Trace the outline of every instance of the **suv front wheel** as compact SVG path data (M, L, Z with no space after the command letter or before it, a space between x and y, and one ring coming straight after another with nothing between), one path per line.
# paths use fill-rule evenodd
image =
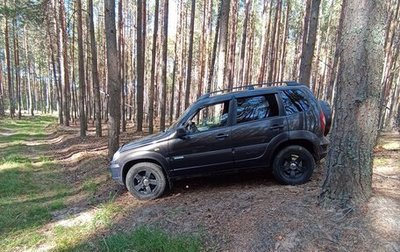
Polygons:
M306 183L310 178L313 172L315 165L315 161L313 157L309 151L305 148L301 146L296 145L292 145L284 148L276 156L273 163L273 173L276 179L280 182L284 184L292 185L296 185Z
M164 174L159 165L153 163L147 162L144 162L133 165L128 172L126 178L126 184L127 188L132 195L141 200L148 200L157 198L162 195L166 187L166 180Z

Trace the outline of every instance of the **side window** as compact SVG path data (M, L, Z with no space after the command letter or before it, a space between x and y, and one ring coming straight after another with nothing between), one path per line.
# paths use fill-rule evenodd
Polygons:
M310 106L309 101L305 98L305 94L300 90L286 90L282 92L282 98L286 114L287 115L295 114L296 113L309 110Z
M224 102L215 104L207 106L202 108L186 123L188 132L193 133L200 132L204 132L213 129L225 126L228 124L229 101Z
M265 118L279 115L279 111L276 99L274 94L268 94L268 95L248 97L242 98L237 99L237 110L236 119L237 123L240 123L265 119Z

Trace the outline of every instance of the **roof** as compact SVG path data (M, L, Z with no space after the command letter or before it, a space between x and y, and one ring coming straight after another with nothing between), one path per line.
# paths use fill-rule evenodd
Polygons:
M218 98L222 98L228 97L232 95L247 95L250 93L258 94L256 93L262 93L266 91L270 91L271 93L276 92L279 90L286 89L293 87L301 87L306 85L299 83L295 81L282 81L280 82L271 82L258 84L254 84L243 86L236 87L229 89L225 89L207 93L199 97L198 100L203 100L211 97L216 98L219 100ZM275 85L278 84L286 84L284 85L276 86L272 86L270 85ZM256 87L260 87L261 88L256 88Z

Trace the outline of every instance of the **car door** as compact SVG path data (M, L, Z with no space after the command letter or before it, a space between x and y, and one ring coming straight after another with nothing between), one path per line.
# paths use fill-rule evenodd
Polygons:
M276 94L265 94L263 95L252 96L237 98L236 101L236 113L234 126L232 126L232 143L235 163L240 167L243 166L247 167L265 165L265 160L263 159L270 141L276 136L287 130L287 125L285 116L280 112L279 105Z
M186 129L187 135L183 137L172 139L170 143L170 151L169 158L171 170L173 176L181 176L192 175L211 172L218 172L229 168L233 163L233 158L231 140L231 113L230 109L231 103L231 99L203 106L192 115L186 123Z

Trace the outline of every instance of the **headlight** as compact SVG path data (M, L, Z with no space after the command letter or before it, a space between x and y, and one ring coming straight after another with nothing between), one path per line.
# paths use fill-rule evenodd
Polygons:
M120 151L118 150L113 156L113 160L117 160L120 156Z

